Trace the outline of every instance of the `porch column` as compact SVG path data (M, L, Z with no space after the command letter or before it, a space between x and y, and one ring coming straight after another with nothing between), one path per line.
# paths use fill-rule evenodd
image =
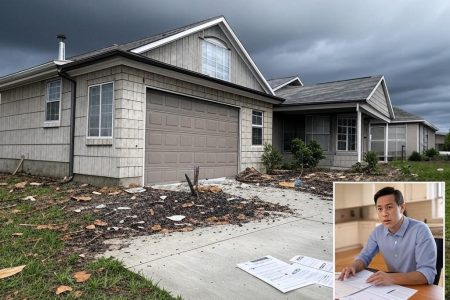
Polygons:
M388 161L388 135L389 131L388 127L388 123L386 123L385 130L385 145L384 158L384 162L387 163Z
M362 161L362 128L361 124L362 120L361 116L361 112L359 108L359 103L357 103L357 108L356 106L357 114L357 161L360 162Z

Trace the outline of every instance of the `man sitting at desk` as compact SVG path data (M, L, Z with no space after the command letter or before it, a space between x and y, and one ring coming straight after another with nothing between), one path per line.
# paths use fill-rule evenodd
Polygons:
M355 259L351 266L343 268L338 280L343 280L354 275L368 266L379 250L382 254L387 265L389 273L379 271L370 276L366 281L375 285L388 285L392 284L405 285L432 284L436 275L436 259L437 253L435 241L430 230L427 225L422 222L409 218L404 215L405 205L402 193L398 190L391 187L385 187L375 194L374 199L379 219L383 226L377 226L370 235L367 243L360 253Z

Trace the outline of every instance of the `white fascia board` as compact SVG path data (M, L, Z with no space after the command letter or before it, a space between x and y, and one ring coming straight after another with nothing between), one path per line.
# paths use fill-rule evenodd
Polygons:
M0 91L8 89L13 88L27 84L42 80L55 76L58 74L56 66L53 63L45 68L37 70L36 68L35 72L31 72L27 75L26 73L14 74L18 76L13 76L0 80Z
M381 84L385 93L387 97L387 101L388 109L391 115L391 119L394 119L395 117L394 111L392 105L387 87L385 81L384 76L382 76L379 81L375 87L366 99L366 102L371 98L376 91L377 89L380 85Z
M300 85L303 86L303 84L299 77L297 76L298 77L293 78L290 80L277 87L272 89L275 93L276 90L278 90L283 87L295 81L299 81Z
M306 105L302 104L277 107L273 107L273 111L306 111L311 110L328 109L349 108L355 108L357 104L353 103L336 103L332 104L320 104Z
M233 38L239 49L244 55L256 73L262 83L270 94L275 96L275 94L266 80L253 61L231 28L226 21L224 17L221 17L206 23L199 25L195 27L181 32L148 44L139 47L131 50L132 53L140 54L142 53L161 46L184 37L197 32L213 26L217 25L221 23L225 26Z
M391 119L390 119L382 114L377 110L370 106L369 104L365 103L364 104L360 104L360 108L364 110L366 112L374 117L384 121L387 123L391 123Z

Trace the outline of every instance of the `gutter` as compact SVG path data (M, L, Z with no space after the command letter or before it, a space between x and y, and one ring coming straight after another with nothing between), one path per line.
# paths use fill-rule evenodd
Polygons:
M58 67L58 75L66 79L71 82L71 110L70 133L69 156L69 180L70 182L73 178L74 162L74 148L75 130L75 126L76 98L76 92L77 84L75 80L63 71L62 71L61 67Z

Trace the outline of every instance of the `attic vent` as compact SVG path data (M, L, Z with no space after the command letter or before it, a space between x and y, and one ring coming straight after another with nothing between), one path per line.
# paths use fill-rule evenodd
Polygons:
M66 39L66 36L62 34L58 34L60 35L57 35L57 39L59 39L59 49L58 60L60 61L64 61L65 59L65 44L64 40Z

